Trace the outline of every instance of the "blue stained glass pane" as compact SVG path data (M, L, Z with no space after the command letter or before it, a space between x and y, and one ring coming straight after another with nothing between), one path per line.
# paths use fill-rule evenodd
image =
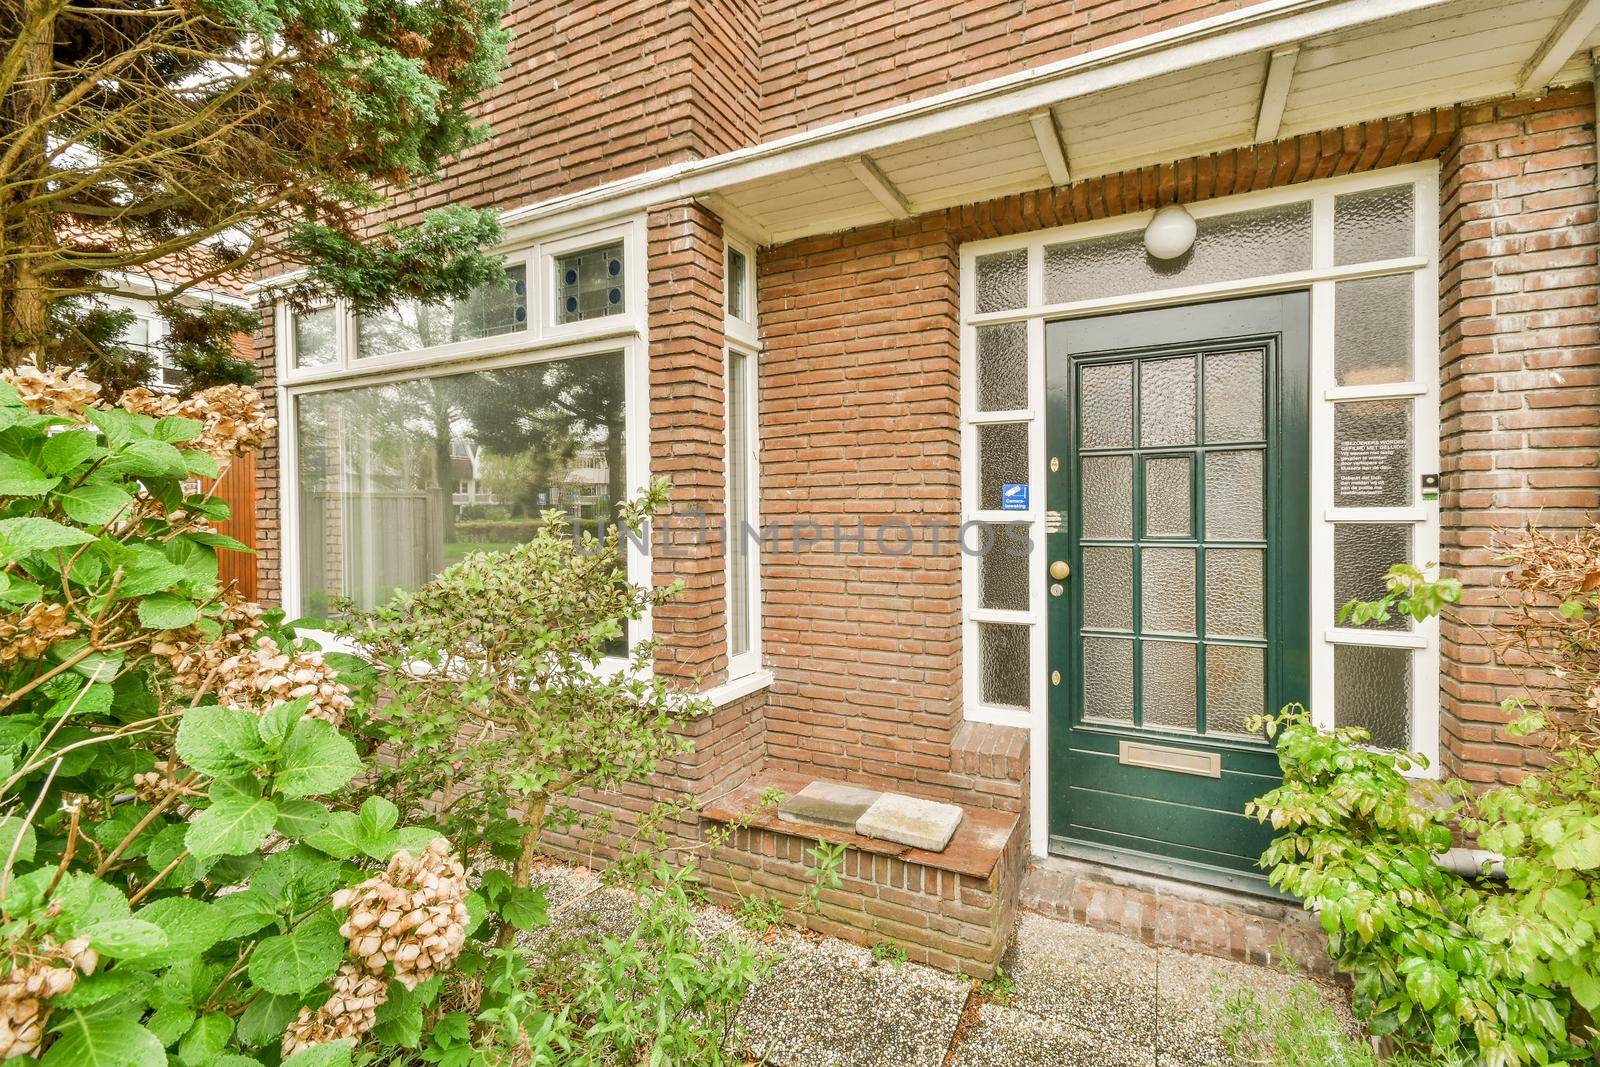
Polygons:
M569 313L576 312L578 305L577 297L568 297L565 303L566 309Z
M570 285L576 284L578 277L578 272L573 269L568 269L564 275L564 280L565 284Z
M608 272L610 276L615 277L621 274L621 262L617 259L610 259L608 266Z
M626 288L622 241L607 245L558 256L555 263L558 280L558 323L566 323L624 312Z
M617 288L613 288L609 290L608 297L609 302L613 304L619 303L622 298L621 290Z

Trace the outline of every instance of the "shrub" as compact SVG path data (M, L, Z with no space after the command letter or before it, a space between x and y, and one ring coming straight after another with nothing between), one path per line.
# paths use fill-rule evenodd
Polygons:
M1513 734L1545 733L1548 767L1519 781L1475 794L1457 781L1436 787L1404 776L1422 757L1370 749L1364 729L1319 732L1297 708L1272 722L1285 782L1250 805L1249 811L1283 831L1263 857L1274 885L1296 894L1318 912L1334 959L1355 978L1355 1006L1374 1033L1389 1035L1400 1048L1449 1062L1502 1065L1591 1062L1597 1054L1596 1014L1600 1003L1600 767L1596 754L1595 615L1600 606L1600 537L1592 530L1565 542L1531 533L1508 550L1515 621L1492 638L1503 658L1528 670L1529 694L1506 702ZM1385 599L1344 609L1357 622L1386 618L1394 610L1422 620L1437 615L1460 596L1454 583L1430 582L1411 567L1395 567ZM1438 866L1432 857L1464 834L1505 855L1506 882L1461 877Z

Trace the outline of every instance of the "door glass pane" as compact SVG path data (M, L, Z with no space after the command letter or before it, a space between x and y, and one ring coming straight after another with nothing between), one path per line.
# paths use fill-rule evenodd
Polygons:
M1412 504L1411 400L1402 399L1338 403L1334 406L1335 470L1335 505L1341 507L1403 507Z
M1083 624L1085 628L1129 632L1133 627L1133 549L1124 547L1084 547L1081 554L1082 572L1078 579L1083 593Z
M1089 456L1082 459L1082 536L1086 539L1132 539L1132 456Z
M1140 363L1140 444L1145 447L1163 447L1189 445L1195 443L1196 393L1195 360L1193 356L1171 359L1151 360Z
M1191 251L1173 260L1156 260L1145 252L1142 229L1045 248L1045 289L1048 304L1172 289L1176 287L1307 270L1311 265L1312 218L1310 201L1276 207L1197 219L1197 237Z
M1205 458L1204 475L1205 526L1207 538L1217 540L1261 540L1264 536L1264 453L1259 450L1208 453Z
M1026 484L1028 480L1028 426L1024 424L979 425L978 431L980 483L979 492L979 507L983 510L1000 510L1004 484Z
M1145 460L1145 534L1154 537L1188 537L1192 535L1191 458L1187 455L1150 457Z
M1029 645L1030 627L1022 625L979 623L979 699L982 704L1027 708L1029 704L1030 651Z
M1110 364L1093 364L1082 367L1078 373L1078 408L1081 447L1088 449L1129 447L1132 443L1132 387L1133 375L1131 362Z
M1018 543L1008 538L1006 526L994 526L990 550L980 558L980 605L986 609L1027 611L1029 603L1029 556L1018 549Z
M1028 370L1026 326L1023 322L979 327L976 331L978 409L982 411L1011 411L1025 409L1028 405Z
M1411 525L1404 523L1336 524L1334 543L1334 612L1336 620L1340 609L1351 600L1374 601L1386 595L1386 574L1393 564L1411 562ZM1365 623L1365 629L1406 630L1411 626L1409 618L1393 612L1388 623Z
M1408 184L1335 197L1334 215L1334 258L1336 266L1410 256L1414 250L1413 186Z
M1204 361L1204 407L1205 441L1210 444L1265 440L1264 394L1265 390L1264 354L1260 349L1235 352L1207 354Z
M1355 386L1407 382L1412 379L1413 313L1413 274L1406 274L1339 281L1335 287L1335 381L1338 386Z
M1334 698L1336 727L1359 726L1371 731L1373 745L1408 750L1413 746L1411 726L1411 651L1407 649L1349 645L1337 645L1334 651Z
M1143 548L1141 556L1141 626L1144 632L1150 632L1192 635L1195 627L1195 551L1190 548ZM1093 589L1086 586L1085 595L1093 595Z
M1249 638L1264 638L1264 551L1252 548L1227 549L1209 548L1205 551L1205 581L1204 602L1206 636Z
M1197 729L1196 645L1185 643L1149 640L1142 642L1142 683L1143 725L1192 730Z
M1098 637L1085 637L1082 642L1083 658L1084 718L1103 721L1133 723L1133 640Z
M1017 251L978 257L976 261L976 274L977 288L976 311L980 313L1008 310L1024 307L1027 299L1027 250Z
M1247 719L1265 713L1265 650L1259 647L1209 644L1205 648L1206 734L1251 734L1246 725Z

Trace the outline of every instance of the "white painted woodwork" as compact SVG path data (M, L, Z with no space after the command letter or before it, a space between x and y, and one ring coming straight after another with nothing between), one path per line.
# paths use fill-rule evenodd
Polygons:
M1299 54L1298 46L1274 51L1269 58L1267 72L1262 90L1255 130L1255 141L1259 143L1275 141L1278 136L1284 111L1288 98Z
M1070 174L1066 152L1052 112L1046 110L1030 114L1029 120L1033 130L1040 154L1053 185L1064 186L1070 183Z
M1600 23L1600 0L1573 0L1570 6L1553 27L1521 70L1518 91L1525 93L1541 91L1564 65L1580 51L1584 42Z
M909 202L868 156L859 156L849 161L847 165L853 174L893 218L906 218L912 214Z

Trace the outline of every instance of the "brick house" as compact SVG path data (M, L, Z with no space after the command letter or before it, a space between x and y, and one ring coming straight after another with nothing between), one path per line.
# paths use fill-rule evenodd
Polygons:
M967 817L940 853L766 819L739 833L710 868L716 891L797 893L816 837L847 842L845 883L812 922L858 940L897 939L919 959L985 973L1003 946L1025 867L1048 874L1029 900L1241 955L1266 952L1250 924L1275 908L1253 863L1265 838L1240 807L1274 780L1270 749L1244 725L1251 715L1303 700L1322 724L1366 724L1380 743L1423 751L1439 772L1483 783L1519 775L1528 756L1501 728L1512 681L1466 624L1341 628L1337 605L1378 594L1390 563L1439 564L1469 588L1462 624L1494 617L1492 534L1530 519L1552 529L1582 525L1600 501L1595 106L1589 49L1600 42L1597 0L1143 0L928 3L696 0L558 5L517 2L511 68L483 110L498 132L436 183L395 200L397 217L455 200L504 209L507 280L457 304L358 320L338 306L294 315L261 279L257 353L282 429L260 472L259 585L295 613L421 581L464 551L528 537L539 508L557 506L598 530L616 497L662 475L673 482L674 515L628 563L637 579L685 585L644 627L662 641L656 667L713 699L691 758L621 801L634 808L666 788L691 792L709 819L727 818L762 787L836 781L956 804Z

